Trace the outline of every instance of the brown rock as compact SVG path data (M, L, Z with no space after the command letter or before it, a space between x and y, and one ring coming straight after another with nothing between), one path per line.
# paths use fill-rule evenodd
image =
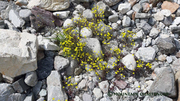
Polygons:
M120 80L121 81L115 80L114 82L117 87L121 89L124 89L127 85L128 84L124 81Z
M171 11L171 13L174 13L179 7L180 6L176 3L173 3L168 1L164 1L162 5L161 6L162 9L167 9Z
M130 6L134 6L134 5L136 2L136 0L128 0L128 2L132 5Z

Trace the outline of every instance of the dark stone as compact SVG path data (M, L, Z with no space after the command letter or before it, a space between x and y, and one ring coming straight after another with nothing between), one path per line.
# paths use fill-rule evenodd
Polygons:
M45 51L45 57L42 59L38 61L38 67L37 71L38 79L41 80L47 78L47 76L49 76L51 72L51 71L54 67L54 59L55 53L51 51Z
M167 17L165 17L163 21L163 23L167 26L171 25L173 21L171 16Z
M22 78L18 80L12 84L13 87L15 91L19 92L17 93L22 93L31 87L29 87L29 86L25 84L24 79L25 78Z
M152 27L156 22L156 21L152 16L151 18L149 18L148 22Z
M31 9L32 13L35 17L36 18L32 20L36 20L32 22L34 22L39 23L37 24L42 24L46 26L49 26L54 28L56 26L62 26L63 22L53 15L54 14L49 11L47 11L43 9L36 7L35 6L32 10ZM38 26L34 26L35 28ZM37 22L42 22L40 23Z
M167 54L172 54L176 52L176 47L174 39L171 37L167 37L169 38L158 38L155 44L156 44L158 48L161 53L165 54L169 55Z
M164 67L164 68L157 76L155 80L151 86L149 92L152 93L167 93L167 96L172 97L176 97L177 95L175 81L175 76L172 69L170 68L172 67Z
M145 34L149 34L151 29L153 28L147 23L148 22L143 21L140 23L136 23L136 25L138 28L142 28Z
M110 80L114 78L115 76L116 75L114 70L110 70L106 75L106 79Z

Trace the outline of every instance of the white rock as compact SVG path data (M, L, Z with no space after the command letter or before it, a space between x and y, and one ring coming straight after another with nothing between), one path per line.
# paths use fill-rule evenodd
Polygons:
M150 32L149 36L153 38L156 38L158 36L159 32L157 28L153 27Z
M52 42L48 39L40 35L39 34L38 39L39 48L41 48L45 50L59 50L60 48L60 47L56 45L56 44Z
M74 101L83 101L77 96L75 96Z
M136 67L136 62L133 55L131 54L126 55L122 60L122 63L130 70L134 70Z
M128 12L131 8L131 4L129 3L121 3L120 5L119 3L118 10L121 14L124 14Z
M169 56L167 56L166 59L168 63L171 63L173 61L171 57Z
M63 28L73 27L74 25L73 21L70 19L66 19L64 23L63 24Z
M128 16L124 16L123 19L122 24L125 28L126 27L130 26L131 22L131 20Z
M35 6L38 6L46 10L54 11L63 10L69 8L70 4L70 0L30 0L27 6L30 10L31 9Z
M41 91L39 93L40 96L43 97L47 95L47 91L45 89L41 89Z
M81 36L87 38L91 38L93 35L92 30L89 28L85 27L83 28L82 28L80 32Z
M155 20L160 21L164 19L164 16L162 12L158 12L155 14L154 15Z
M102 93L100 89L98 88L94 88L93 93L95 95L96 99L97 100L101 98L102 97Z
M98 82L99 87L103 92L103 93L107 94L108 93L109 85L108 81L106 80L107 81L103 81L99 83Z
M68 98L63 88L62 87L63 85L61 83L61 75L57 72L59 71L51 71L51 73L47 78L47 93L48 91L47 100L50 101L54 98L55 99L56 99L64 101L68 99Z
M25 21L21 18L20 17L17 11L16 11L12 9L9 11L9 19L14 26L17 27L22 27L25 23Z
M1 63L0 70L3 74L10 77L15 77L37 69L37 54L38 44L36 36L32 34L26 33L21 33L14 31L10 30L0 29L0 49L0 65Z
M102 56L101 53L102 49L101 51L101 46L99 40L96 38L82 38L81 42L83 43L86 42L86 44L84 48L84 51L87 52L92 53L93 57L101 57Z
M162 11L161 9L161 12L164 16L169 17L171 15L171 11L167 9L163 9Z
M87 9L83 11L83 15L82 16L86 18L88 20L92 20L94 16L91 10L89 9Z
M141 30L137 32L133 37L133 39L142 39L144 35L144 34L143 30Z
M59 71L60 70L61 70L69 66L70 63L68 59L65 58L60 56L56 56L54 60L54 68Z
M62 19L67 18L70 12L71 11L60 11L58 12L53 12L53 15Z
M84 79L78 84L78 89L82 89L85 88L87 81L88 80Z
M140 47L142 48L139 48L135 55L136 55L137 58L142 60L146 62L150 62L150 61L154 60L156 53L155 54L155 49L151 47L145 47L147 48Z
M180 24L180 17L176 17L173 22L172 25L176 25Z
M75 8L78 12L82 14L85 9L82 5L78 4Z
M32 14L31 10L27 9L21 9L19 12L19 16L24 19L27 20L29 20L29 16Z

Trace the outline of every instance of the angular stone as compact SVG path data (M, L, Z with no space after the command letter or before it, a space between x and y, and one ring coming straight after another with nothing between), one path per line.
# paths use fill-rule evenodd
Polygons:
M107 94L108 93L109 85L108 81L106 80L107 81L103 81L99 83L98 82L99 87L103 92L103 93Z
M28 88L29 90L29 86L25 84L24 80L23 79L22 77L21 79L20 79L12 84L13 87L15 91L17 91L18 93L22 93L25 92Z
M145 34L149 34L151 29L153 28L149 25L149 24L145 22L140 22L142 23L137 23L137 25L135 25L139 28L142 28Z
M31 9L35 6L38 6L46 10L54 11L63 10L69 8L70 4L70 0L30 0L27 6L30 10Z
M175 3L167 1L164 1L162 5L161 6L162 9L167 9L171 11L171 13L174 13L179 7L179 5Z
M156 93L154 92L158 93L156 92L164 93L168 93L167 97L168 96L171 97L175 97L177 96L175 82L175 77L173 71L170 67L166 67L161 71L162 72L158 74L155 80L151 86L149 92ZM165 82L167 83L164 83Z
M115 80L115 82L114 82L116 86L120 89L125 89L127 85L128 84L124 81L120 80L121 81Z
M52 15L54 14L50 12L45 10L38 7L33 7L35 8L32 8L31 12L33 12L31 13L35 15L35 20L40 22L44 25L46 26L55 27L55 25L58 20L59 19L54 19L56 18Z
M69 64L70 64L68 59L65 58L60 56L56 56L54 62L54 68L59 71L60 70L61 70L69 66Z
M46 57L44 58L39 61L38 62L38 67L37 71L38 79L41 80L47 78L47 77L50 73L54 66L54 61L53 57Z
M78 89L82 89L85 88L87 81L88 80L83 79L78 85Z
M35 35L26 33L21 33L14 31L10 30L0 29L0 36L1 34L0 41L1 41L0 46L1 50L0 51L0 62L1 66L0 68L0 72L7 76L11 77L15 77L37 69L37 48L37 39Z
M154 60L156 54L155 49L151 47L149 47L141 48L143 47L139 48L135 55L136 55L137 58L142 60L146 62L150 62Z
M124 14L128 12L131 8L131 4L129 3L121 3L123 4L119 4L118 9L118 11L122 14Z
M156 38L158 36L159 32L159 30L157 28L153 27L150 32L149 36L153 38Z
M50 50L59 50L60 48L60 47L56 45L56 44L52 42L48 39L47 38L40 35L36 38L38 38L38 41L39 49Z
M25 20L27 21L31 20L29 18L32 13L31 10L27 9L21 9L19 12L19 16Z
M34 96L31 92L29 95L28 94L24 100L25 101L34 101L35 99L34 100Z
M83 101L93 101L91 95L87 93L84 93L82 96Z
M163 21L163 23L167 26L171 25L173 21L172 17L170 15L169 17L165 17Z
M128 16L124 16L123 19L122 24L125 28L126 27L130 26L131 22L131 20Z
M15 92L13 88L12 88L10 84L4 83L0 83L0 101L8 101L9 96Z
M101 57L102 56L101 53L101 46L99 40L96 38L88 38L84 39L86 38L82 38L81 42L83 43L86 42L86 44L84 48L84 51L89 53L92 54L93 57Z
M14 26L17 27L22 27L25 23L25 21L21 18L20 17L17 11L12 9L9 11L9 19Z
M64 101L68 99L68 98L63 88L61 87L63 86L61 82L62 82L61 79L61 75L56 71L52 71L51 73L47 78L47 89L48 93L47 98L48 101L52 100L54 98L55 99ZM57 96L54 96L55 95Z
M176 47L174 39L170 37L166 38L158 38L155 44L156 44L159 49L161 52L161 53L168 54L172 54L176 52Z
M161 21L165 18L164 17L163 13L159 12L158 12L155 14L154 15L155 20L160 21Z
M122 62L126 67L127 69L131 70L135 70L136 66L136 62L133 55L131 54L130 54L126 55L126 56L122 58Z
M74 59L71 57L69 58L70 64L66 69L66 75L69 76L73 76L74 74L75 68L79 67L78 66L78 61Z
M96 99L97 100L101 98L102 97L102 93L100 89L98 88L94 88L93 93L95 95Z

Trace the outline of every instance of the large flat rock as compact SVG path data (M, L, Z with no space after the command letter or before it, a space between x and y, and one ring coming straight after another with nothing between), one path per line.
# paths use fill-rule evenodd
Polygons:
M14 31L10 30L0 29L0 65L0 72L5 75L11 77L15 77L19 75L24 74L28 72L33 71L37 69L37 52L38 44L36 36L32 34L26 33L21 33Z

